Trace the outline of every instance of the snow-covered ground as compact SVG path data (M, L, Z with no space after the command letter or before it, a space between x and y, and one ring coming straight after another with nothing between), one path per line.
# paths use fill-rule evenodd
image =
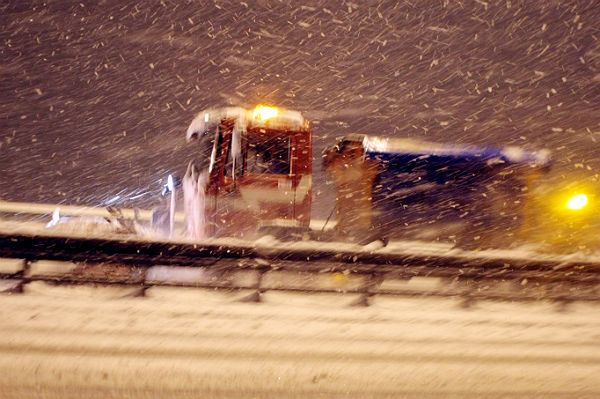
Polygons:
M406 398L537 398L594 399L600 396L600 347L598 341L600 306L574 303L565 313L546 303L524 304L478 302L475 308L463 309L454 300L432 299L404 299L377 297L370 308L348 306L356 299L351 295L303 295L284 293L266 293L262 304L240 302L247 292L228 293L197 289L151 288L147 298L122 297L126 292L118 288L64 287L50 288L42 284L32 284L24 295L0 295L0 390L2 398L154 398Z
M271 291L262 294L260 303L248 302L254 290L222 291L203 289L152 287L141 298L138 287L52 286L37 281L24 286L25 294L10 294L10 287L19 282L4 280L0 287L0 377L1 398L148 398L152 397L253 398L545 398L600 398L600 347L597 343L600 324L600 304L574 302L564 308L542 301L523 303L480 301L465 309L460 299L374 296L369 307L354 306L361 297L349 294L305 294ZM393 242L385 248L375 243L365 246L343 243L302 242L282 243L268 236L252 242L228 239L210 240L206 243L267 249L329 250L339 252L465 254L445 244L417 242ZM148 241L162 240L157 237L119 234L108 224L85 218L74 219L58 228L46 228L45 221L22 221L0 220L0 232L8 233L125 239ZM61 274L77 266L66 262L39 261L31 265L28 273ZM485 256L513 257L541 256L529 248L511 252L489 250ZM0 273L14 273L24 267L21 260L0 259ZM281 277L275 272L266 275L262 284L275 285ZM185 269L179 278L199 279L197 269ZM419 287L439 283L435 278L408 282ZM172 270L152 269L152 278L161 279Z

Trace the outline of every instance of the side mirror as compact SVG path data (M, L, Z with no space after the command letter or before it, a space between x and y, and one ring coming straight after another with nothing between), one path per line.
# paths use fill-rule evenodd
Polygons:
M167 180L162 189L161 194L163 196L169 194L182 185L182 180L179 176L175 175L168 175Z

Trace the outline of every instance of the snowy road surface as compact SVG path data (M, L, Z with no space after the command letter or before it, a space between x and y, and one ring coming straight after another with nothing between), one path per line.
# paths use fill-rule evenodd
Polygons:
M350 307L353 296L266 293L263 304L238 302L246 293L225 293L196 289L152 288L146 298L124 297L128 290L118 288L64 287L50 288L38 282L28 286L26 295L0 295L0 390L2 398L290 398L566 398L600 398L600 305L574 303L562 312L554 305L544 303L522 304L479 302L471 309L460 308L457 301L445 299L407 299L376 297L372 307Z

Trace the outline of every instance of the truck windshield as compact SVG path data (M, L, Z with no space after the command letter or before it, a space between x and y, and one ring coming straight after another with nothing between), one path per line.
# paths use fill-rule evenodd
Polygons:
M246 137L245 150L245 169L246 173L257 174L290 174L290 137L281 135L275 136L271 134L262 134L248 134Z

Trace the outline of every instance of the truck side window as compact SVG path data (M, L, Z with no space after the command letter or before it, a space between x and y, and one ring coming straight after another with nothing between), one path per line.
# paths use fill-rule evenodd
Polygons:
M290 139L288 136L277 136L266 134L254 134L247 137L246 146L246 157L245 161L246 165L245 169L247 173L256 174L290 174L290 156L291 152Z
M215 136L213 140L212 139L213 145L210 157L209 172L212 172L218 159L220 158L221 149L223 138L221 130L219 127L216 127Z

